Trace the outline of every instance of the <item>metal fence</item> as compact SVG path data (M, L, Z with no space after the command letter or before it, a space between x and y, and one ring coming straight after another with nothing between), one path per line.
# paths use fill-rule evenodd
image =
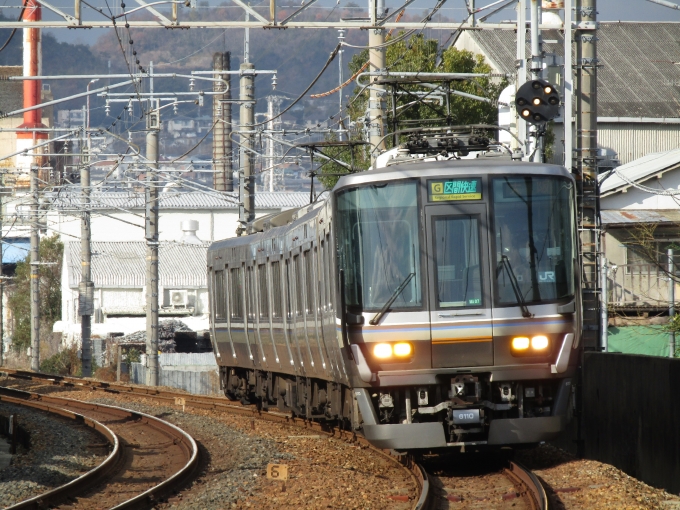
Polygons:
M626 473L655 487L661 487L674 494L680 492L680 395L680 359L635 355L587 352L584 356L582 397L583 401L582 428L586 458L612 464Z
M218 369L213 353L175 353L171 354L160 354L159 359L159 385L182 389L193 394L213 395L221 393ZM130 382L138 384L146 384L146 366L142 363L130 363Z

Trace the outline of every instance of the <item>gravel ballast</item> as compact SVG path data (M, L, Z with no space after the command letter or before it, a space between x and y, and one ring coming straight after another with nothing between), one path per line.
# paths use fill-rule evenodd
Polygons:
M19 502L41 494L75 479L103 462L106 456L100 447L93 449L89 446L105 443L103 437L88 427L76 424L72 421L49 413L6 403L0 401L0 414L7 416L14 414L20 424L31 433L31 447L28 453L19 449L17 454L13 456L9 466L0 470L0 508L11 506Z

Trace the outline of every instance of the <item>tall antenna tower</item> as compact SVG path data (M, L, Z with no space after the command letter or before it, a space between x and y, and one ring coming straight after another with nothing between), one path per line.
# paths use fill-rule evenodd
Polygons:
M277 163L282 154L281 149L281 144L277 142L273 139L273 135L267 138L266 153L266 167L269 170L265 173L264 180L264 188L271 192L284 190L284 173L283 166ZM281 129L281 118L278 116L280 112L280 105L285 98L281 96L271 95L267 97L267 129L270 133Z

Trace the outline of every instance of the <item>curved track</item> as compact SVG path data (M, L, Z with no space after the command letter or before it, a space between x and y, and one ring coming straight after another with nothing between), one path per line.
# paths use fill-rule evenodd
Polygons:
M183 398L186 407L217 410L248 415L259 419L280 422L336 437L356 442L370 448L378 454L388 458L408 471L410 477L420 490L420 496L413 506L414 510L425 510L429 508L432 493L426 472L414 460L411 456L405 455L396 456L386 451L375 448L362 437L354 432L331 426L327 424L293 417L288 414L272 411L264 412L251 405L245 405L228 400L224 397L217 396L193 395L183 392L168 391L150 387L101 382L88 379L50 375L17 370L0 368L0 373L14 378L38 381L67 387L73 389L93 390L119 394L132 394L149 398L170 406L175 405L175 398Z
M497 455L492 456L477 454L455 456L451 455L433 456L425 462L431 475L431 481L433 488L428 510L459 509L485 509L548 510L548 500L545 491L538 478L528 470L516 462L508 461Z
M70 483L10 508L41 508L58 505L62 508L78 509L101 508L149 508L158 500L175 491L190 478L198 462L198 449L194 440L180 429L169 423L152 416L115 407L89 403L5 388L0 388L0 400L42 409L83 421L103 433L113 446L113 451L102 465Z

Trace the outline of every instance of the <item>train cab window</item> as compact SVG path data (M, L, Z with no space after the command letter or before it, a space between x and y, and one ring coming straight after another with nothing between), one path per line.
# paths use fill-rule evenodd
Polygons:
M348 305L356 310L379 310L394 296L392 309L412 309L422 307L420 230L418 200L418 183L414 181L374 183L338 192L337 205L338 211L337 228L339 267L345 271L345 298Z
M241 268L230 268L229 302L231 315L232 319L243 319L243 303L242 298L243 288L243 284Z
M215 322L222 322L226 321L226 307L227 309L225 286L225 275L223 270L214 271L214 290L213 294L214 304Z
M480 265L479 232L479 221L477 217L465 215L464 216L434 217L434 237L435 269L437 306L441 308L468 307L482 307L482 291Z
M272 286L272 310L274 319L281 319L283 314L283 307L281 291L281 269L279 260L271 262Z
M258 274L257 274L259 286L259 300L260 308L259 306L260 318L262 319L269 320L269 306L268 277L265 263L258 266Z
M525 176L494 178L492 185L494 219L495 265L495 298L498 305L515 306L520 303L534 303L570 299L574 294L574 243L575 236L574 219L574 195L573 184L565 178L546 176L535 177Z

